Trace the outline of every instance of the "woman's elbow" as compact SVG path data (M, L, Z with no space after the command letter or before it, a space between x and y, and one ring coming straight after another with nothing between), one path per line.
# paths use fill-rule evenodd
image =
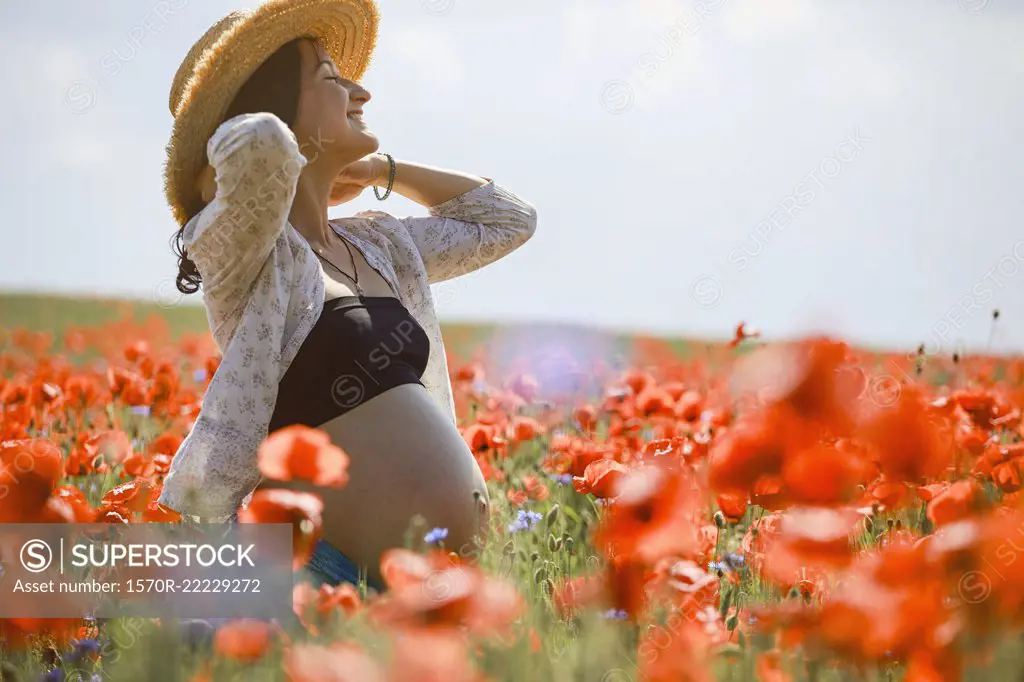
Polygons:
M533 205L526 203L523 207L522 226L521 231L523 236L522 243L528 241L535 234L537 226L537 210Z

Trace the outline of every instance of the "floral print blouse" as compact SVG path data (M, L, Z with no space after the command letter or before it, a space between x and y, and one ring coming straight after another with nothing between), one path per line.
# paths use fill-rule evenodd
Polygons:
M306 162L292 132L276 115L264 113L240 115L223 123L208 142L207 153L216 174L217 191L213 200L185 226L184 245L203 278L203 298L211 331L223 357L207 389L197 419L175 455L159 502L188 516L213 521L229 519L260 482L255 452L267 434L280 380L321 313L324 300L324 273L309 244L287 221L300 173ZM444 347L429 285L462 275L499 259L529 240L536 228L536 209L487 177L487 183L429 209L430 217L397 218L380 211L363 211L351 217L330 221L333 228L360 251L369 264L380 272L430 338L430 357L421 382L455 422L454 405Z

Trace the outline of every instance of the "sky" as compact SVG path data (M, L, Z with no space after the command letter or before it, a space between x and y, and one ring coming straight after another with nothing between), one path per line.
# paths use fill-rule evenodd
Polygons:
M377 52L362 83L374 94L364 116L386 152L403 159L490 177L536 206L539 219L535 237L510 257L473 274L434 287L441 320L568 322L653 333L725 336L743 319L775 339L825 331L858 343L904 349L925 343L930 353L970 349L1024 352L1024 27L1024 3L1013 0L540 0L379 0L382 15ZM167 101L172 76L192 43L221 15L248 5L231 0L110 0L82 3L0 2L0 153L0 231L0 290L131 296L170 305L199 305L199 296L181 298L172 287L177 265L168 245L176 226L164 199L161 174L171 122ZM373 207L401 216L426 214L425 209L395 194L381 204L368 189L359 199L331 210L336 218ZM1002 313L993 331L992 310Z

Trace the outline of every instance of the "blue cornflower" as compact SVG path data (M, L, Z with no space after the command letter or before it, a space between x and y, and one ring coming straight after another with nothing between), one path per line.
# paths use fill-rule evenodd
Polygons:
M424 536L424 541L429 544L437 544L444 540L447 537L449 532L447 528L435 527Z
M131 407L131 412L136 415L147 417L151 415L151 407L147 405L137 405Z
M553 480L562 485L568 485L572 484L573 478L572 474L549 474L549 478Z
M602 614L602 618L613 620L624 620L628 618L628 614L625 610L617 609L612 608Z
M82 640L73 640L72 645L72 651L66 656L66 661L72 664L77 664L91 654L98 654L101 648L100 640L94 639L84 639Z
M745 558L743 555L735 553L726 553L723 558L728 565L734 570L741 568L745 565Z
M207 376L206 370L204 368L200 368L195 370L193 374L193 378L196 383L201 382L205 380Z
M708 565L708 572L715 572L720 571L724 572L730 570L730 566L726 562L722 561L711 561Z
M537 512L519 509L516 520L508 525L508 532L513 533L526 530L532 530L537 522L543 518L543 515Z
M40 682L65 682L65 674L62 668L54 668L40 677Z

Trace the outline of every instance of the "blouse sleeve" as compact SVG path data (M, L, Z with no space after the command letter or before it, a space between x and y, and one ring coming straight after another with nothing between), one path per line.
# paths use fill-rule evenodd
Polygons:
M194 218L185 235L186 252L196 265L203 280L203 292L207 305L225 312L237 309L245 300L276 240L283 231L295 192L298 177L306 161L291 130L275 115L269 113L242 114L223 123L208 141L207 155L216 176L216 192L212 201Z
M411 236L424 262L429 283L433 284L472 272L509 254L527 241L536 232L537 214L534 207L487 177L487 183L428 209L431 217L409 217L399 219Z

